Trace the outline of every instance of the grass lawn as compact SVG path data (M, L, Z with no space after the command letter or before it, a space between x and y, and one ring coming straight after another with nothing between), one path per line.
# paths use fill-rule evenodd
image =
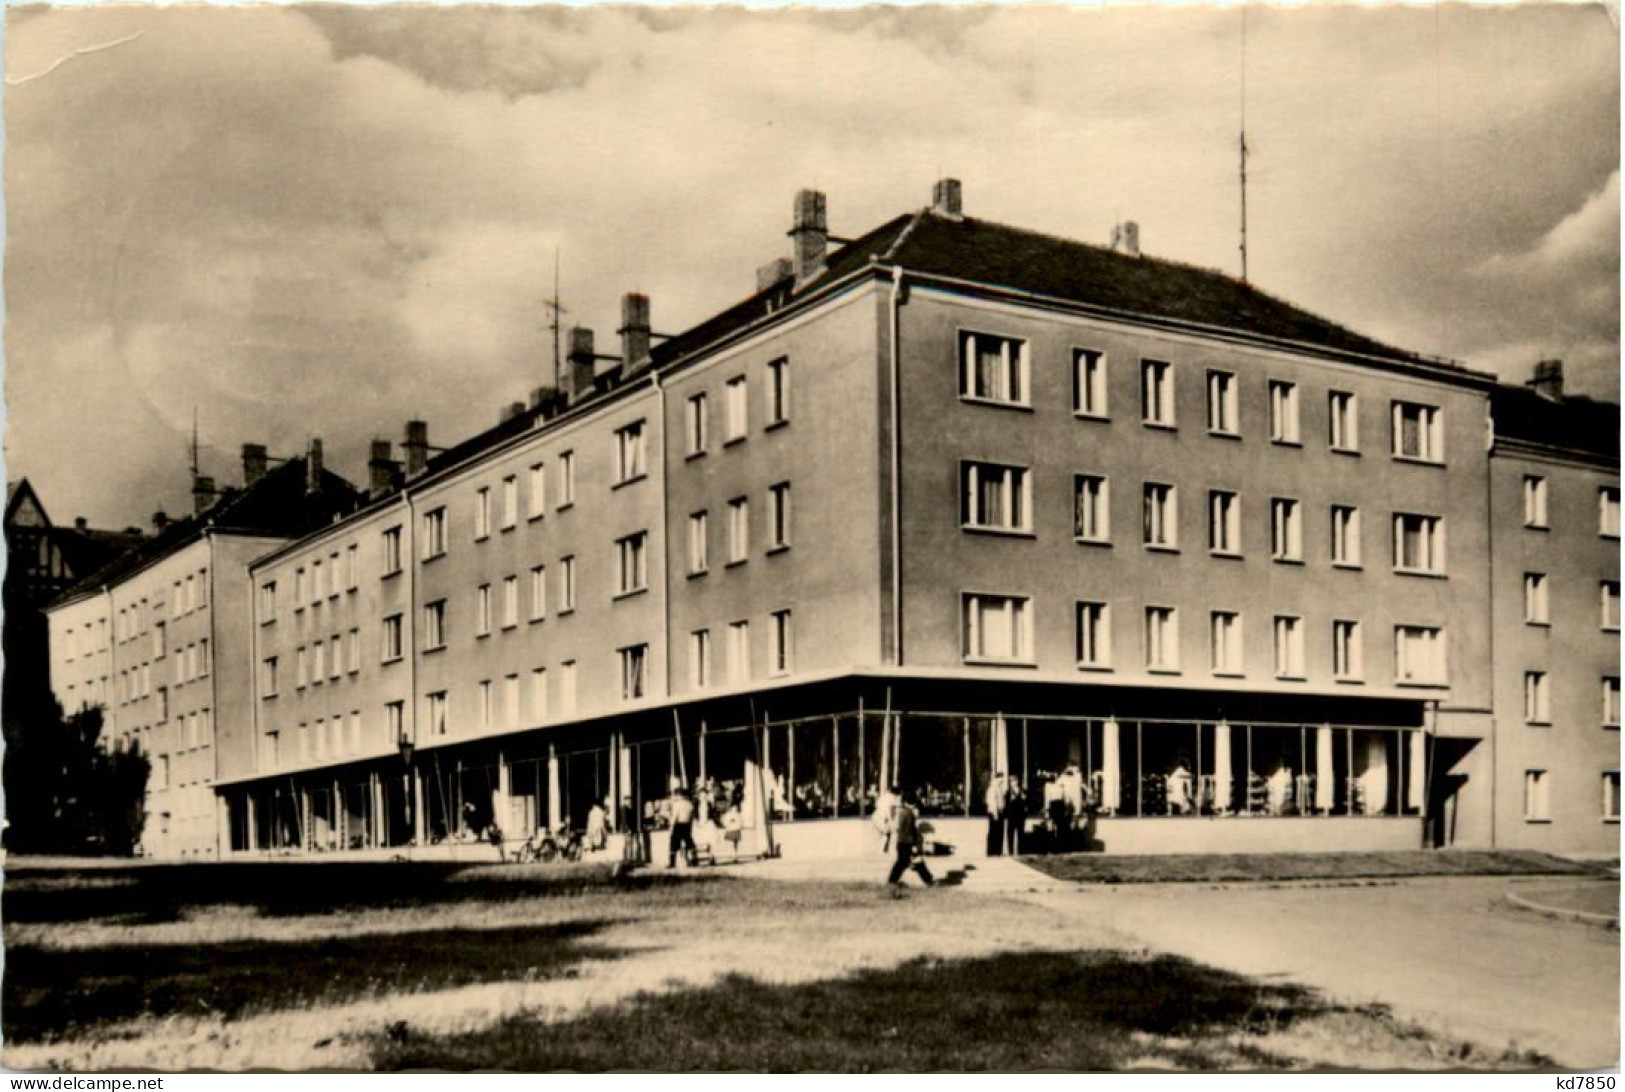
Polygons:
M1442 876L1601 875L1601 868L1531 851L1449 851L1176 855L1121 856L1096 854L1073 854L1023 857L1024 862L1060 880L1104 884L1186 882L1194 883L1370 879Z
M1493 1053L1423 1033L1375 1007L1339 1006L1291 983L1263 983L1204 965L1124 946L1124 939L1037 904L951 888L895 898L879 884L781 882L711 876L622 878L604 867L295 863L121 867L32 867L12 861L5 884L4 1064L14 1069L247 1068L602 1070L980 1070L1166 1068L1300 1068L1344 1056L1352 1040L1373 1067L1510 1066L1539 1060Z

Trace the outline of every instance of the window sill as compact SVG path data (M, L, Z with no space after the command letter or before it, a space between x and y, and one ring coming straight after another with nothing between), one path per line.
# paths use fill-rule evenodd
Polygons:
M1305 564L1303 558L1280 556L1272 556L1272 563L1300 567Z
M423 563L429 563L444 558L446 554L445 550L431 555L428 555L423 558Z
M788 426L791 421L787 418L783 418L766 423L763 427L763 433L769 433L774 432L782 429Z
M1036 669L1037 663L1031 660L965 656L962 661L969 666L1010 667Z
M998 526L971 524L961 523L960 528L963 533L1001 537L1036 539L1036 532L1027 529L998 527Z
M611 488L612 492L627 486L646 480L648 476L646 472L641 472L631 477L621 479L612 484Z
M691 571L686 574L686 578L690 580L698 579L707 576L709 572L709 567Z
M1525 618L1525 625L1529 627L1548 630L1552 627L1549 620L1536 620Z
M1170 554L1178 554L1180 551L1176 545L1171 545L1152 543L1147 543L1143 545L1147 552Z
M635 597L646 593L648 589L647 585L615 593L612 597L612 602L617 602Z
M791 547L790 543L783 543L768 548L765 552L767 556L774 556L788 553Z
M1113 671L1112 665L1108 663L1099 663L1079 662L1077 665L1078 670L1087 672L1102 673L1108 673Z
M499 534L507 534L513 532L516 528L516 523L511 523L504 526L499 529Z
M545 614L528 619L527 625L535 625L544 622L546 618Z
M1075 409L1073 414L1074 418L1083 421L1087 421L1101 423L1110 423L1110 418L1107 414L1087 412Z
M1244 555L1236 551L1224 550L1209 550L1209 556L1216 559L1237 560L1244 560Z
M684 457L684 462L691 462L706 457L708 452L704 450L693 451L687 452Z
M961 393L959 400L962 404L971 405L1029 413L1035 412L1032 405L1027 403L982 397Z
M1151 420L1143 420L1142 425L1146 428L1160 431L1173 432L1177 432L1177 425L1173 423Z
M742 559L731 560L726 563L724 567L726 569L733 569L747 564L748 560L747 558L740 558Z
M1243 679L1246 677L1243 671L1219 670L1215 669L1212 673L1214 677L1228 679Z
M1447 688L1450 684L1445 680L1400 679L1395 681L1395 687L1423 689L1436 689Z
M1619 540L1620 536L1618 533L1603 532L1599 532L1599 537L1605 540L1614 541Z
M1074 540L1076 544L1084 546L1099 547L1112 547L1112 542L1107 538L1088 538L1075 536Z
M1152 667L1148 666L1146 669L1147 674L1155 675L1174 676L1182 674L1181 669L1176 667Z
M1334 682L1343 685L1363 685L1366 681L1363 677L1347 676L1334 676Z
M1531 817L1525 816L1524 821L1528 824L1550 824L1552 820L1546 817Z
M475 634L477 640L483 640L488 639L491 635L491 631L487 630Z
M1333 561L1331 567L1334 569L1348 571L1363 571L1364 567L1363 564L1357 562L1337 561Z
M556 513L563 513L571 510L574 506L573 500L558 505L555 510Z
M527 518L527 523L533 523L544 518L545 514L540 512L529 515Z
M476 543L482 543L489 540L490 536L489 532L484 534L476 535L473 540Z
M742 435L726 439L723 444L724 449L733 447L746 443L747 436Z
M563 618L571 616L575 613L575 607L568 607L570 608L561 609L558 613L558 617Z
M392 571L381 574L380 581L387 581L401 576L404 570L400 569L397 569Z
M1392 458L1393 462L1405 463L1414 465L1444 468L1446 464L1443 460L1438 460L1393 453Z
M1272 446L1295 448L1301 449L1304 443L1298 439L1291 439L1272 437L1271 442Z
M422 650L422 654L427 655L442 652L446 649L446 645L443 644L431 647L427 647Z
M1333 454L1346 456L1361 457L1361 451L1355 448L1341 447L1333 445L1329 447L1329 451Z
M1238 441L1242 440L1241 434L1235 431L1209 428L1206 434L1211 438Z
M501 628L502 632L509 632L518 628L518 624L516 621L511 623L505 623Z
M1396 575L1442 580L1447 578L1447 574L1442 572L1414 569L1400 568L1396 567L1393 571Z
M1524 723L1526 727L1548 729L1552 727L1552 722L1549 720L1526 720Z
M1305 675L1298 674L1277 674L1272 677L1278 682L1301 683L1308 681Z

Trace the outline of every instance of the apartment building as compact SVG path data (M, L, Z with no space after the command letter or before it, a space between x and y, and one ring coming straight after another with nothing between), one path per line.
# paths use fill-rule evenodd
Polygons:
M573 330L568 372L489 431L431 457L423 425L410 426L400 481L382 443L370 501L355 514L268 553L249 566L255 687L218 758L231 850L378 848L464 839L495 822L510 838L584 815L598 801L625 827L677 781L756 782L756 810L785 843L859 844L877 789L892 782L917 791L941 830L967 847L988 776L1009 771L1030 787L1076 765L1101 813L1092 836L1107 851L1505 843L1514 777L1508 774L1503 569L1502 477L1535 456L1498 417L1521 412L1487 374L1379 344L1220 274L1142 255L1134 229L1108 250L965 217L957 182L943 182L923 208L835 246L822 194L797 195L790 258L763 266L753 296L675 338L652 335L646 298L625 298L618 356L598 354L590 331ZM1610 774L1599 744L1517 762L1586 766L1589 833ZM1584 563L1603 611L1618 542L1594 535ZM1594 456L1582 471L1603 519L1611 464ZM1608 694L1605 634L1593 643L1591 695ZM1550 570L1578 563L1554 548Z
M244 447L245 487L217 492L210 478L195 481L196 515L174 523L73 586L48 607L51 689L67 711L98 705L105 711L103 738L110 746L141 749L151 761L142 844L145 854L164 858L214 857L221 842L215 789L218 757L242 731L238 723L250 712L248 653L250 606L246 569L253 557L354 507L355 492L342 478L322 469L319 440L308 455L270 467L262 446Z
M1493 559L1493 657L1496 694L1494 844L1513 847L1618 854L1619 826L1619 407L1565 395L1560 362L1545 361L1525 388L1502 387L1494 393L1494 438L1490 456L1490 530Z

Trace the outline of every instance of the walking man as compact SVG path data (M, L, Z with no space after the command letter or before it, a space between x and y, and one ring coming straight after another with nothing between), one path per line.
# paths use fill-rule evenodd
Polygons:
M920 831L912 792L906 792L896 808L892 834L896 852L895 860L888 879L890 885L900 887L903 874L912 867L928 887L936 882L922 859L923 837Z
M671 830L668 851L668 869L674 868L678 851L683 851L685 864L690 866L694 864L695 846L692 830L695 806L686 789L680 786L674 790L671 800Z

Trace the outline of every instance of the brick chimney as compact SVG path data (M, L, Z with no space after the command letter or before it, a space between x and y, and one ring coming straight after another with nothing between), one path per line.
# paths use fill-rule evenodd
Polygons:
M309 496L322 493L324 472L323 444L320 438L312 438L309 443L306 455L306 491Z
M156 533L163 533L171 523L171 519L166 512L160 509L152 515L151 520L152 525Z
M1111 249L1134 257L1139 257L1141 253L1140 247L1139 226L1136 221L1125 221L1120 223L1113 228Z
M251 488L264 477L268 469L268 458L266 446L260 444L246 443L241 446L241 457L244 487Z
M1535 364L1532 378L1526 382L1526 386L1542 397L1555 402L1562 402L1564 395L1563 361L1556 359L1541 360Z
M795 270L790 259L781 257L764 264L756 270L756 289L758 293L766 291L791 278Z
M501 408L499 414L499 424L505 424L526 411L526 405L522 400L505 404Z
M932 212L940 216L955 220L962 219L962 187L959 179L945 178L936 182L933 187Z
M389 493L395 488L398 467L393 459L391 442L386 439L375 439L371 441L369 460L369 498L376 499Z
M419 420L407 421L403 446L403 452L405 464L405 473L408 478L417 476L425 470L428 462L429 448L428 426L426 422Z
M192 490L195 514L201 514L212 504L217 494L214 479L208 476L196 475L193 480Z
M828 241L826 198L822 191L802 190L797 193L794 203L792 228L788 234L792 238L794 275L798 284L805 282L823 269Z
M595 363L595 344L593 330L575 325L569 332L569 350L565 367L564 388L569 404L574 405L593 391L593 383Z
M622 342L622 375L627 376L638 374L648 369L651 339L650 304L648 297L640 293L626 293L622 298L622 324L618 332Z
M81 516L76 516L74 520L74 525L75 529L82 532L88 530L88 521L87 517Z

